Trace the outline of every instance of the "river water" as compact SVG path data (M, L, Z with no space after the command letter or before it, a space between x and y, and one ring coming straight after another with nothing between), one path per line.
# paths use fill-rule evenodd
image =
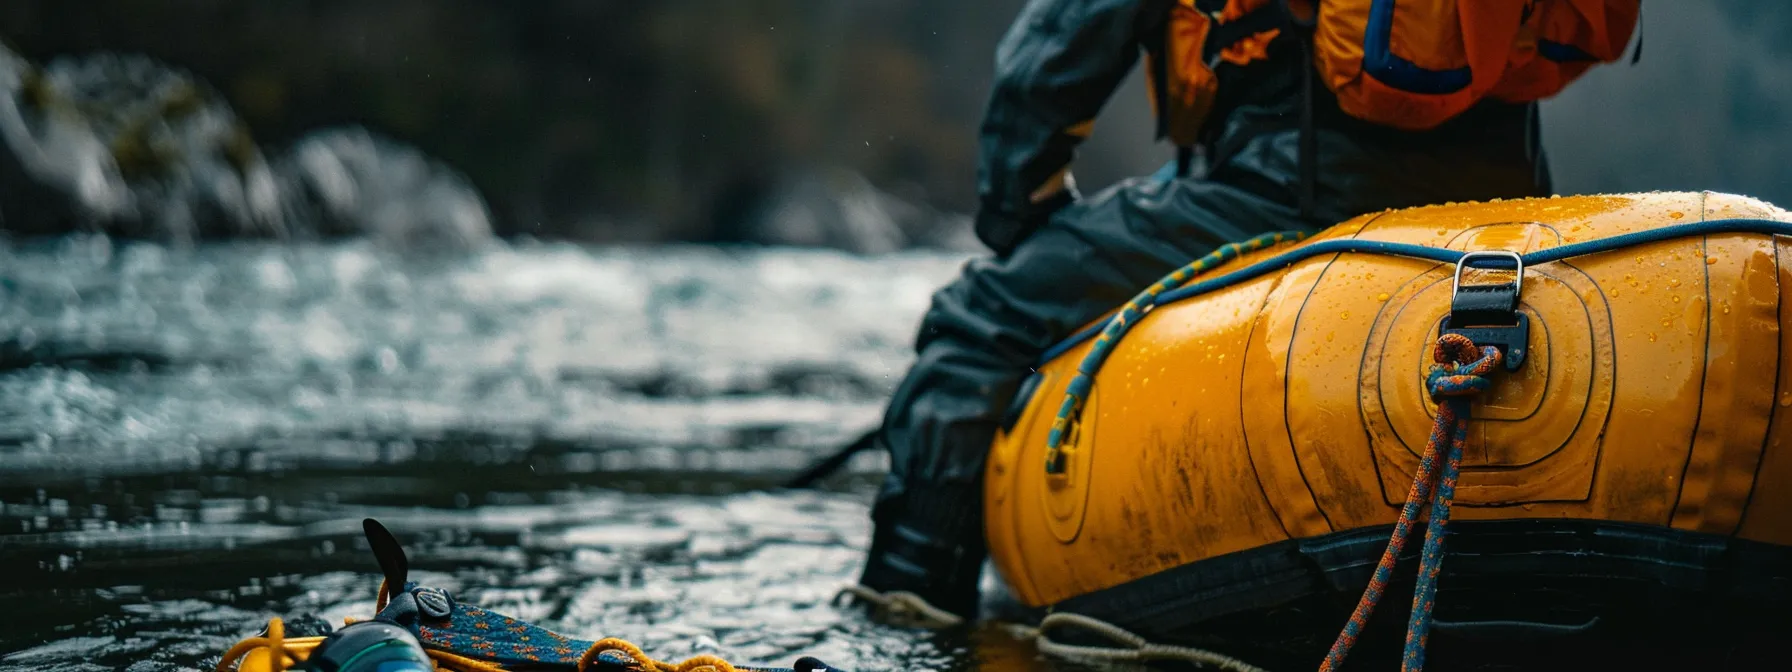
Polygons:
M0 247L0 566L0 670L206 670L228 644L259 629L268 617L340 619L370 615L379 572L358 531L362 517L377 517L406 544L417 579L448 588L462 599L576 635L627 637L663 659L713 651L739 661L786 665L802 654L854 669L1024 669L1047 666L1027 647L994 630L938 635L881 626L828 600L855 576L869 535L867 504L884 467L880 455L864 455L817 491L777 491L779 479L878 422L884 400L909 362L913 331L932 291L955 275L965 256L924 252L865 259L828 251L697 248L589 248L558 244L493 244L472 252L419 255L357 241L329 244L229 243L180 249L80 236Z

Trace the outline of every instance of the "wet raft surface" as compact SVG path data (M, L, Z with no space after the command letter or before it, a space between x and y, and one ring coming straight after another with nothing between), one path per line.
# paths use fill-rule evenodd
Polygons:
M465 599L576 635L627 637L664 658L711 650L747 662L786 664L804 654L857 669L1024 669L1037 665L1031 651L998 635L934 636L881 627L827 602L855 574L870 531L865 510L882 465L868 458L820 492L778 493L761 489L877 421L883 400L909 361L913 327L932 290L955 274L961 255L909 255L866 260L825 252L589 249L559 246L501 246L443 257L388 252L362 242L331 245L227 244L182 251L88 237L0 248L0 564L0 670L207 669L222 649L272 616L340 619L370 614L378 575L359 535L359 518L376 515L407 543L415 573Z

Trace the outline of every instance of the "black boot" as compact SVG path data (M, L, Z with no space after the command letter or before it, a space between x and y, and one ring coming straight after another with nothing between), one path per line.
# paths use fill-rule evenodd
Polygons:
M980 572L986 553L982 529L982 494L973 490L952 488L921 492L911 491L879 503L873 517L876 526L860 584L883 593L903 591L915 594L932 605L972 621L978 614Z

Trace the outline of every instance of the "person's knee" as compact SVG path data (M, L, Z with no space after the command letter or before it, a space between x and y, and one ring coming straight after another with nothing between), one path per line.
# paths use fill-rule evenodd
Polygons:
M1058 231L1042 230L1022 243L1010 257L980 259L967 264L959 278L935 293L922 321L916 343L918 351L944 339L958 348L976 351L1010 367L1028 367L1068 328L1080 326L1088 309L1082 305L1091 292L1113 279L1101 273L1085 242Z

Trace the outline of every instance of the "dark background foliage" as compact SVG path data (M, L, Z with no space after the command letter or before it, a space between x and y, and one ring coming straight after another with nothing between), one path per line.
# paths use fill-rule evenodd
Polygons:
M499 232L610 240L706 240L792 175L824 168L847 168L897 197L950 212L966 212L974 203L975 128L990 79L994 45L1021 4L1018 0L666 0L655 2L412 0L10 0L0 4L0 38L35 62L99 51L143 53L189 71L221 92L264 146L280 146L319 126L355 122L416 145L468 174L490 202ZM1714 188L1792 204L1792 41L1792 3L1723 0L1693 3L1646 3L1643 62L1602 68L1545 108L1546 137L1562 192ZM1150 142L1142 87L1135 77L1110 105L1077 169L1085 189L1153 169L1169 152Z

